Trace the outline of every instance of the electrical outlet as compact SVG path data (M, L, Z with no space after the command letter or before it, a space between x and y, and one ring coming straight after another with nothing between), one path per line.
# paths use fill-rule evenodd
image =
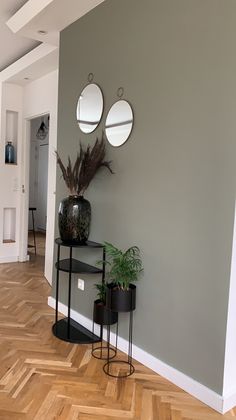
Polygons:
M78 289L85 291L84 290L84 280L79 278L78 281Z

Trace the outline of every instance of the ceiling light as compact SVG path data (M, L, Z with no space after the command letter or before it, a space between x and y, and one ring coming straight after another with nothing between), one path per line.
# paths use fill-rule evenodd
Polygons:
M48 32L45 30L38 30L38 32L37 30L38 34L42 35L46 35Z
M36 138L40 140L44 140L46 137L48 133L49 129L49 115L48 117L48 128L46 125L43 118L42 118L40 126L36 134Z

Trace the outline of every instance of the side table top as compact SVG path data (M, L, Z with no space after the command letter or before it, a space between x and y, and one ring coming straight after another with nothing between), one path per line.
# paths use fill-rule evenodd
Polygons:
M61 246L77 248L104 248L104 246L103 244L88 240L86 243L80 244L75 243L72 241L65 242L60 239L62 238L56 238L55 241L56 244Z

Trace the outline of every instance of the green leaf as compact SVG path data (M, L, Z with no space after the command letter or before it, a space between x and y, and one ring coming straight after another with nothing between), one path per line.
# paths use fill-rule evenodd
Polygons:
M139 247L135 246L131 247L124 252L116 247L112 244L105 241L106 261L101 261L98 263L103 264L104 262L107 267L108 265L108 270L106 270L106 278L113 282L123 289L128 289L130 283L136 281L143 270Z

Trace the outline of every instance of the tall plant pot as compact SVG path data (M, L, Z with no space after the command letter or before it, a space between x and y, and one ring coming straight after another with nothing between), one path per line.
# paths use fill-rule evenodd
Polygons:
M120 289L115 285L111 283L107 285L107 293L106 297L107 307L116 312L129 312L135 310L136 304L136 286L132 284L129 285L129 289L127 290L122 290Z
M88 239L90 230L91 216L91 206L88 200L85 199L81 196L74 195L67 197L61 201L59 207L58 221L60 236L63 242L69 242L77 244L81 244L85 243Z
M100 345L96 346L92 343L92 356L98 359L105 360L109 359L110 360L116 356L117 352L117 346L118 324L118 312L113 312L105 306L105 305L99 298L94 302L93 321L93 334L94 332L94 323L100 325ZM110 326L117 323L116 330L116 343L115 347L114 347L107 343L105 345L103 342L103 326L107 326L110 333ZM110 341L110 338L106 341Z

